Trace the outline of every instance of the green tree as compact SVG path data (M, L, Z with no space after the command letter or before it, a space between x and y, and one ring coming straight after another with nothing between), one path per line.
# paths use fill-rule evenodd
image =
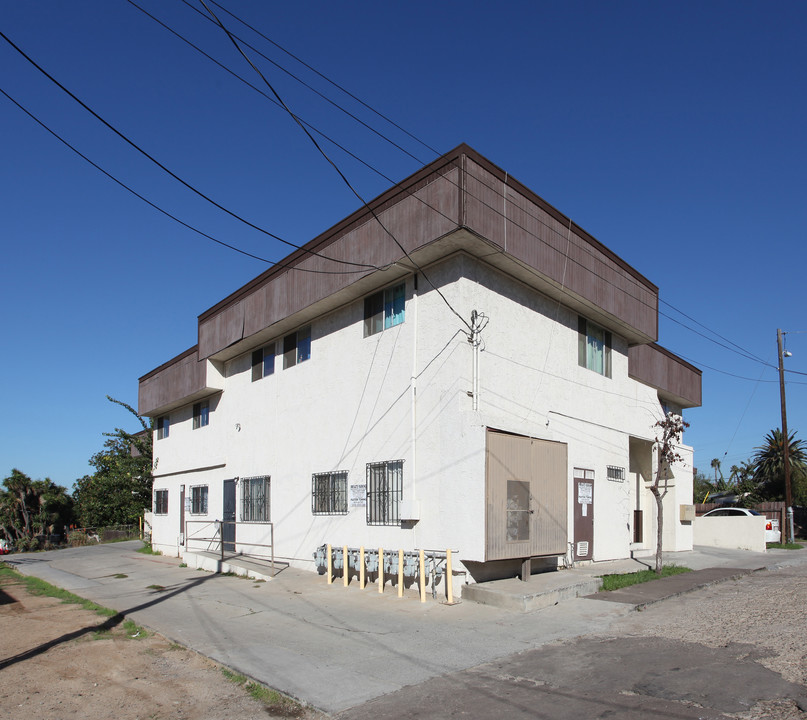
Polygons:
M756 448L753 458L754 468L754 477L761 497L766 500L785 500L785 486L784 437L781 429L777 428L768 433L762 446ZM807 452L801 440L795 440L795 431L790 433L787 440L790 469L792 494L794 504L803 504L807 498Z
M41 480L34 480L16 468L3 481L3 487L0 491L0 531L5 539L17 544L20 540L30 540L35 537L56 533L61 534L64 527L72 521L73 501L65 488L57 485L48 478Z
M77 480L73 495L76 505L76 513L80 524L86 527L99 527L120 524L132 524L137 522L144 509L150 507L152 492L152 435L150 425L131 406L107 396L108 400L123 407L138 419L141 430L133 434L117 427L112 433L105 433L104 449L92 456L88 463L94 468L94 472Z
M693 478L693 492L694 502L701 503L707 502L708 496L714 492L714 487L705 474L699 471L696 471Z

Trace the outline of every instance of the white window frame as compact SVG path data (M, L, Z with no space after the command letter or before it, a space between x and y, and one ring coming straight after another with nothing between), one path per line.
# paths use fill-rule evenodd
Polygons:
M578 320L578 365L609 378L612 376L611 362L613 337L611 332L579 315Z
M405 322L406 283L402 282L377 292L365 298L364 303L364 338L373 335ZM395 301L399 299L402 305L398 314L395 310Z

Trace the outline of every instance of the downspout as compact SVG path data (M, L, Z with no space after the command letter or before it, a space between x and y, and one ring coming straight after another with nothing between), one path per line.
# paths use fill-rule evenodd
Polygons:
M418 276L417 271L413 276L413 285L412 298L410 302L410 315L412 319L412 363L410 381L410 405L411 427L411 452L412 470L411 495L413 502L416 502L417 495L416 488L416 480L418 471L417 458L417 383L418 319ZM416 545L417 522L413 529L414 533L415 547Z

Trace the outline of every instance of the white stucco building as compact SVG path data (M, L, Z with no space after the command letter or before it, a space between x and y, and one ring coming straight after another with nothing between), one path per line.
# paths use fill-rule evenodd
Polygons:
M206 523L224 519L226 547L248 554L273 536L275 557L314 570L313 552L323 543L391 549L452 549L463 582L515 574L526 559L573 555L577 561L614 559L655 550L655 504L647 488L654 469L654 424L665 413L701 404L701 372L657 345L658 288L557 210L465 145L458 147L370 203L384 227L364 207L198 317L198 344L140 378L139 411L155 419L153 545L168 554L186 552L185 538ZM680 506L692 503L692 450L684 445L665 504L665 550L691 550L692 525L680 519ZM366 265L339 265L334 259Z

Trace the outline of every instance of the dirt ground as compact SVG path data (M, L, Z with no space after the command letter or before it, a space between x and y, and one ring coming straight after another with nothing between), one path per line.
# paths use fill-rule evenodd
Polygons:
M21 582L2 580L0 586L0 719L85 720L216 720L294 717L312 720L323 716L298 706L280 707L259 702L249 695L244 687L226 678L221 669L211 661L153 634L132 639L121 626L97 632L106 619L91 611L48 597L30 595Z

